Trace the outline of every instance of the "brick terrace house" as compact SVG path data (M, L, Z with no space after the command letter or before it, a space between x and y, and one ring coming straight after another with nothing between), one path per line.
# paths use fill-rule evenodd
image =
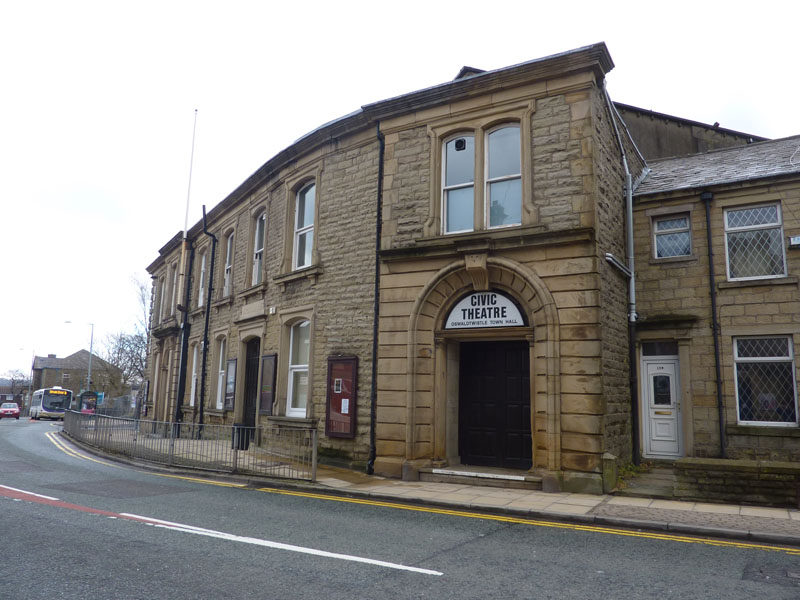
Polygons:
M769 245L760 259L738 258L746 274L720 279L728 262L716 266L719 298L738 307L741 289L752 291L750 313L767 306L765 289L793 303L798 288L789 261L775 262L785 240L781 216L786 192L770 187L742 202L755 211L731 212L733 189L751 188L766 175L755 166L733 184L712 157L747 155L749 161L769 163L781 143L611 103L603 83L613 64L603 43L489 72L466 68L451 82L372 104L312 132L270 160L211 211L188 231L187 278L180 277L182 234L167 242L148 269L153 278L147 418L316 427L320 432L320 458L398 478L432 477L452 469L524 474L549 489L600 491L613 485L615 465L639 457L720 456L714 408L716 378L708 378L709 276L704 264L700 194L711 192L716 219L714 244ZM769 328L728 330L728 349L720 353L723 412L731 446L751 457L775 431L797 432L793 330L778 319L791 304L775 304ZM756 372L782 372L780 408L761 421L742 409L742 387L732 374L747 372L747 352L769 352L747 377L747 397L758 398ZM682 163L655 159L718 149L692 158L707 177L681 185ZM665 389L682 403L680 416L663 426ZM669 427L682 440L667 451L651 442ZM722 310L726 319L749 315L743 307ZM797 448L798 438L787 433L779 443ZM778 179L800 175L784 165ZM751 275L768 261L769 275ZM690 254L659 255L684 251L689 231Z

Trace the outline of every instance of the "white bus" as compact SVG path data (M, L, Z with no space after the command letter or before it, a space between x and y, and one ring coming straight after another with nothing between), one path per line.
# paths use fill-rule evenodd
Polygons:
M64 420L65 409L70 407L73 395L73 391L57 387L36 390L33 395L30 410L30 415L31 419L36 420L43 418Z

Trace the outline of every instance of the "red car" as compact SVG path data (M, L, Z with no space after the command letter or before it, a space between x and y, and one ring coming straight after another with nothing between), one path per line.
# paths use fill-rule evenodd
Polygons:
M20 412L19 407L16 403L10 402L0 405L0 418L8 417L8 418L12 417L18 420L20 416Z

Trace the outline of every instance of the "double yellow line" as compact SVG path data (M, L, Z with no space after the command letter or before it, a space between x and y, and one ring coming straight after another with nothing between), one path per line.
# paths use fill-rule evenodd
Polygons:
M800 548L785 547L725 540L708 539L664 533L633 530L582 524L548 521L503 515L496 515L467 511L355 498L317 493L264 487L256 488L259 492L387 508L458 517L493 521L505 523L599 533L629 537L650 539L722 547L784 552L791 555L800 556ZM48 431L47 436L53 444L70 456L117 468L130 468L99 460L77 452L63 442L58 434ZM137 469L132 469L138 472L210 485L238 488L245 488L247 484L228 483L193 477L160 473Z

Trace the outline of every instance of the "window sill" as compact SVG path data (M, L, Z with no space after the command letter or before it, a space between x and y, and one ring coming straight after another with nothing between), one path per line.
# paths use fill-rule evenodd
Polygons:
M219 309L223 307L232 305L233 301L233 295L230 295L216 301L212 304L212 308Z
M249 288L244 290L237 295L238 297L246 300L253 296L260 294L263 295L266 290L266 281L262 281L262 283L253 286Z
M651 257L649 261L649 265L658 265L680 263L698 262L698 257L693 254L692 255L686 256L669 257L661 258L655 258Z
M207 408L204 411L204 415L218 416L224 418L227 412L231 412L226 409L219 409L215 408L211 409Z
M309 279L315 284L319 275L323 273L322 267L319 265L315 265L287 273L274 276L273 280L281 286L281 292L285 289L285 284L302 279Z
M787 437L800 439L800 429L796 424L788 423L784 425L739 425L730 424L726 426L726 434L731 435L756 436L783 437Z
M162 339L171 335L177 335L179 328L177 320L173 317L171 317L156 325L152 330L152 335L158 339Z
M488 250L499 250L524 246L535 247L593 241L593 229L583 227L560 231L549 231L545 225L525 225L525 226L503 229L483 230L460 234L441 235L419 238L409 247L385 249L380 250L381 257L386 260L398 260L425 255L432 256L442 256L468 252L478 252Z
M271 424L279 427L303 429L313 428L316 424L316 420L312 419L297 417L275 416L267 416L267 422Z
M800 280L795 276L782 277L765 279L757 279L742 281L726 281L718 283L718 289L734 289L761 286L784 285L797 285Z

